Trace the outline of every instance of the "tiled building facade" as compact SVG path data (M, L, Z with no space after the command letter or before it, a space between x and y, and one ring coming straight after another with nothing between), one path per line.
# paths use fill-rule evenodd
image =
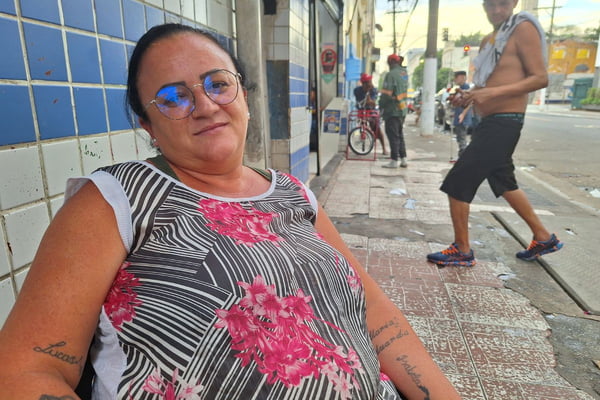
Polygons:
M153 154L146 133L139 127L134 128L134 119L126 111L124 96L128 58L137 39L150 27L165 22L178 22L208 30L237 55L242 45L256 46L263 51L268 99L266 128L257 133L268 145L258 150L262 166L288 171L305 181L309 178L309 134L311 119L308 101L309 80L315 77L310 65L310 28L315 9L334 23L326 21L317 30L329 35L338 49L339 59L343 60L341 26L342 0L264 0L259 4L265 9L260 21L249 21L261 29L262 43L253 43L253 38L240 39L237 34L240 22L235 0L0 0L0 27L2 56L0 60L0 327L13 305L45 229L63 202L65 185L67 178L89 174L99 167L132 159L145 159ZM331 89L322 93L325 103L343 92L343 61Z

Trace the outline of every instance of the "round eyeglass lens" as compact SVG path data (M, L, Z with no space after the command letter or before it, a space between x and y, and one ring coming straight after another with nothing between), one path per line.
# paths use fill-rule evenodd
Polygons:
M234 101L237 96L238 90L238 77L233 73L226 70L217 70L207 75L204 80L204 84L203 84L205 92L211 100L220 105L224 105L229 104Z
M154 102L161 113L171 119L182 119L188 116L193 109L195 101L191 90L182 84L178 84L161 88L156 95Z

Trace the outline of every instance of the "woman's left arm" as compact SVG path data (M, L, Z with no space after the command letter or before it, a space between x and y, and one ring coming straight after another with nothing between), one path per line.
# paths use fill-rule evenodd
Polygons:
M415 333L399 308L395 306L373 279L369 275L344 242L337 230L320 205L315 227L325 240L343 254L359 274L365 289L367 312L367 323L370 337L379 358L382 372L389 376L395 385L407 399L447 400L460 399L459 395L432 358L420 340Z

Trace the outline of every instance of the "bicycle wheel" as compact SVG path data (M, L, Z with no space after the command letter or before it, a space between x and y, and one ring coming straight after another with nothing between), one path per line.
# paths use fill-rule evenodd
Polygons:
M353 152L358 155L365 155L369 154L372 150L374 146L375 142L375 138L373 132L366 126L360 126L351 130L348 136L348 145Z

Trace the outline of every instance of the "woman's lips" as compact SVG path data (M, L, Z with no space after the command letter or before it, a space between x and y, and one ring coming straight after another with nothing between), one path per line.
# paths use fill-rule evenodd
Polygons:
M209 126L203 128L199 131L194 134L197 135L201 135L199 134L209 133L219 128L228 125L225 123L216 123Z

